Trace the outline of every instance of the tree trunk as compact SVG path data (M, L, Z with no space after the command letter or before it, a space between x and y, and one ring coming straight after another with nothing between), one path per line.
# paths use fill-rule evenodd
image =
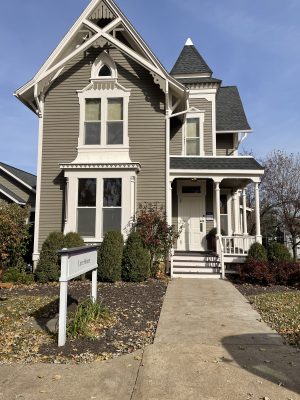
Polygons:
M296 263L297 261L297 241L296 237L292 236L292 245L293 255L293 259Z

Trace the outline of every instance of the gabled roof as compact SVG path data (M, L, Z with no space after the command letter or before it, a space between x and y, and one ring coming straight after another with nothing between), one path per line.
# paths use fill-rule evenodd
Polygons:
M252 157L230 157L170 157L170 168L173 169L201 170L258 170L262 171L265 169Z
M3 171L7 173L18 181L23 184L30 189L35 190L36 184L36 176L32 174L14 167L4 163L0 162L0 170L2 169Z
M196 48L189 39L183 48L175 64L170 73L173 76L185 74L212 74L212 71L207 64Z
M216 131L223 131L227 132L236 131L242 132L247 131L251 131L251 128L247 120L241 99L238 90L236 86L229 86L225 87L220 87L217 94L216 99Z
M2 194L7 198L11 200L15 203L22 205L25 205L26 203L26 201L10 190L4 186L5 185L0 184L0 193Z
M31 80L16 91L15 95L30 108L36 112L33 97L39 95L43 87L49 85L61 74L68 62L78 54L83 53L91 46L100 41L108 42L117 47L127 55L146 67L154 76L169 82L180 92L184 92L184 86L177 81L169 74L149 47L132 25L113 0L92 0L59 44L36 74ZM119 29L120 27L124 28L139 49L139 53L116 38L111 32L115 29ZM110 13L107 25L103 27L97 26L93 17L95 13L98 15L102 13L103 6L107 8L105 14ZM73 43L77 36L83 29L87 30L89 34L83 38L80 37L80 43Z

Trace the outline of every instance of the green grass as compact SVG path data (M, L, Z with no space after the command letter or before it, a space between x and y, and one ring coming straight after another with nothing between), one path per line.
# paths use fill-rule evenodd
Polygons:
M67 327L67 333L70 338L76 338L81 336L85 336L91 338L95 338L99 336L99 332L103 326L107 325L112 321L112 317L108 309L99 302L94 302L90 299L87 299L79 304L75 312L70 316Z
M299 290L294 292L271 293L252 296L248 296L250 301L261 315L263 320L285 338L288 343L300 347L300 294Z

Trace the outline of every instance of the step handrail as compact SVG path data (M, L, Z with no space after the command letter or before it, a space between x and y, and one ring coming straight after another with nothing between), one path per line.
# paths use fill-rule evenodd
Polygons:
M223 244L222 235L220 234L218 235L216 235L218 247L218 251L220 259L221 271L221 275L222 279L225 279L225 271L224 254L224 248Z

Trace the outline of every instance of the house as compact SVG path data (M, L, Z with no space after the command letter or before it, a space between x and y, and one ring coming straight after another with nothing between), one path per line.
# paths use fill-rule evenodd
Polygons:
M36 176L32 174L9 165L4 163L0 162L0 200L4 201L8 203L12 203L17 204L21 206L28 206L30 210L30 221L34 222L35 214L36 181Z
M108 230L124 230L139 204L145 202L157 202L165 207L169 223L183 228L171 258L171 276L220 276L233 263L243 261L251 244L261 240L259 213L259 182L264 170L253 157L242 157L238 155L239 144L251 130L247 121L237 87L223 87L221 80L217 79L190 39L186 43L171 72L166 70L126 17L112 0L92 0L88 6L32 80L16 91L15 96L39 117L39 140L35 236L33 260L37 262L42 243L52 230L78 231L87 243L99 243ZM252 237L247 234L245 188L251 182L255 183L257 233ZM240 213L240 196L244 209ZM214 227L216 235L208 235Z

